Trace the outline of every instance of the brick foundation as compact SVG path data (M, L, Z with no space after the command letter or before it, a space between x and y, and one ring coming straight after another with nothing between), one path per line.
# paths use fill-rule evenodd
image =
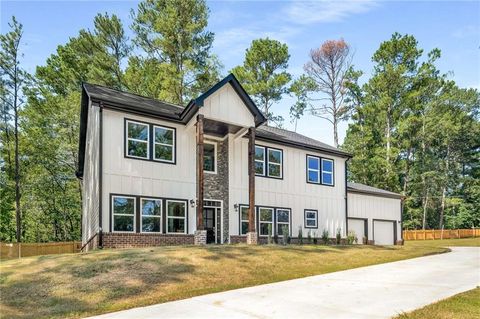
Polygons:
M396 245L404 245L404 240L397 240Z
M133 234L125 233L103 233L103 248L127 248L142 247L157 246L180 245L194 245L194 235L176 234L151 234L131 233Z
M234 244L245 243L247 242L246 236L242 235L231 235L230 238L230 244Z

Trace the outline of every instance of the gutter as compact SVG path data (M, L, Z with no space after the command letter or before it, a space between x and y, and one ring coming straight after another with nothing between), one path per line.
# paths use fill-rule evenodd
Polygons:
M102 215L103 199L103 109L104 107L103 102L100 102L99 107L99 165L99 205L99 239L98 243L101 250L103 247L103 222L102 218L103 214Z
M346 236L348 236L348 189L347 182L348 166L348 162L350 158L347 158L345 161L345 222Z

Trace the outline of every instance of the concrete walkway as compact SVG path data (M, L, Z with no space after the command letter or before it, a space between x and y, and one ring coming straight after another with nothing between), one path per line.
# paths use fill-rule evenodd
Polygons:
M413 310L464 291L472 289L480 284L480 248L454 247L451 253L424 257L315 276L207 295L103 315L94 318L136 319L169 318L347 318L389 318L399 313Z

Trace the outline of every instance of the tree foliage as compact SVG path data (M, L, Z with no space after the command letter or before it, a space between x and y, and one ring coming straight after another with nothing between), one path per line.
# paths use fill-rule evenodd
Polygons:
M287 72L289 57L288 46L276 40L267 38L261 39L253 40L250 47L246 50L244 64L230 70L239 80L261 109L268 121L272 122L280 126L283 120L281 116L275 115L271 110L272 105L281 100L282 96L288 92L286 85L291 81L291 75Z
M349 179L405 194L404 227L411 228L471 227L478 226L480 215L478 202L480 127L478 118L480 95L476 90L459 88L436 68L435 63L440 57L440 50L434 49L425 56L414 36L395 34L391 39L382 43L371 59L375 64L372 76L362 87L352 81L348 87L349 100L356 106L343 148L355 155L349 166Z

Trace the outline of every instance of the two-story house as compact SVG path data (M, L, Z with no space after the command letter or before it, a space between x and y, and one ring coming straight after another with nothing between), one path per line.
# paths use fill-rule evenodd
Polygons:
M82 240L85 249L100 247L130 247L155 245L264 242L269 234L280 239L286 231L294 240L301 228L305 237L309 231L318 238L325 229L332 238L339 231L344 238L350 228L355 231L361 244L362 239L384 244L394 244L401 235L401 195L357 184L346 184L347 162L351 155L341 150L297 133L264 125L266 119L233 75L230 75L184 107L96 85L84 84L82 93L78 176L83 183Z

